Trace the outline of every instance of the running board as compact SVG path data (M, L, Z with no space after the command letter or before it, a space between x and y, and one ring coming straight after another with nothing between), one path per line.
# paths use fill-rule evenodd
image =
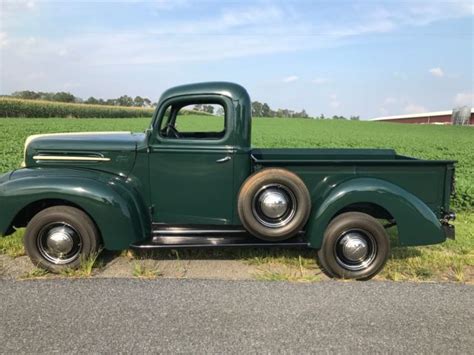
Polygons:
M131 245L131 248L137 249L190 248L225 247L309 247L308 243L304 238L304 232L301 232L296 236L286 240L277 242L270 242L259 239L251 235L244 230L223 228L224 229L195 229L176 227L170 227L168 228L154 228L152 233L153 237L149 240L137 243Z
M155 236L205 236L216 235L223 236L238 235L243 236L248 234L246 230L235 226L223 226L218 228L208 227L179 226L166 226L159 224L152 224L152 235Z

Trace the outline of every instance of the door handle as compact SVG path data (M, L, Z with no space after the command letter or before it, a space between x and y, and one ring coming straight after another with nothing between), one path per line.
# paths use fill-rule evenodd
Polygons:
M223 163L231 160L232 159L231 156L226 156L226 157L216 160L216 163Z

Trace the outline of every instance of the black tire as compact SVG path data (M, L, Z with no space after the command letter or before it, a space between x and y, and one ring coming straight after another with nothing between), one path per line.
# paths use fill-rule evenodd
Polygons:
M322 245L320 250L318 250L318 262L322 270L330 277L361 280L367 280L375 276L383 268L390 254L390 244L389 237L384 228L376 219L369 215L358 212L348 212L340 215L333 219L326 229Z
M98 252L100 245L100 238L99 233L94 223L87 214L79 209L68 206L57 206L44 209L35 215L28 224L26 230L24 237L24 244L26 252L35 265L55 273L57 273L67 268L75 268L79 267L82 258L87 257L93 253ZM68 253L64 251L70 247L72 248ZM55 240L53 235L57 236ZM65 253L57 250L60 249Z
M311 208L310 194L304 183L296 174L284 169L272 168L268 168L260 171L250 176L243 184L240 190L238 200L238 213L242 223L248 232L261 239L268 241L280 241L290 238L302 230L308 219ZM288 202L284 205L286 207L285 211L280 217L268 217L261 209L260 198L266 193L276 193L285 198L283 199Z

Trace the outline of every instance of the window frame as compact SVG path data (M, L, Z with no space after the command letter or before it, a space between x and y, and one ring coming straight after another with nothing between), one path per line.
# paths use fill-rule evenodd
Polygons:
M152 136L151 143L158 143L181 144L185 145L199 142L212 145L223 145L229 141L233 128L232 122L234 121L233 103L231 99L225 96L212 94L214 95L189 95L181 97L176 97L168 99L162 103L158 109L152 124L153 135ZM168 108L171 108L170 119L176 120L176 117L179 110L186 106L196 104L214 104L222 106L224 110L224 136L217 138L170 138L161 135L161 131L160 129L164 119L166 119L166 112Z

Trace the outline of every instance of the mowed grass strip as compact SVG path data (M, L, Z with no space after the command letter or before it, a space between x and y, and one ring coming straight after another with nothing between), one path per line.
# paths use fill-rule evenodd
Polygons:
M474 152L471 145L474 140L474 128L424 125L412 125L366 122L294 119L258 118L253 120L252 130L253 146L258 147L370 148L387 148L396 149L397 153L424 159L451 159L459 161L456 167L457 185L457 194L454 207L460 212L456 222L457 234L455 242L450 240L442 244L423 247L393 247L391 257L379 278L395 280L448 280L464 282L474 282ZM142 131L149 126L151 118L105 119L31 119L9 118L0 120L0 172L5 172L18 167L23 157L24 141L30 134L88 131ZM294 269L285 276L280 269L275 275L271 275L271 268L265 268L265 272L257 278L278 280L285 279L295 281L299 280L318 279L318 272L315 260L315 252L311 250L253 250L223 251L214 250L198 251L183 251L181 257L218 258L229 258L242 259L249 263L260 266L276 264L289 266ZM21 245L21 230L12 237L0 239L0 253L16 256L24 254ZM201 128L210 120L219 120L213 117L189 117L181 124L191 127Z

